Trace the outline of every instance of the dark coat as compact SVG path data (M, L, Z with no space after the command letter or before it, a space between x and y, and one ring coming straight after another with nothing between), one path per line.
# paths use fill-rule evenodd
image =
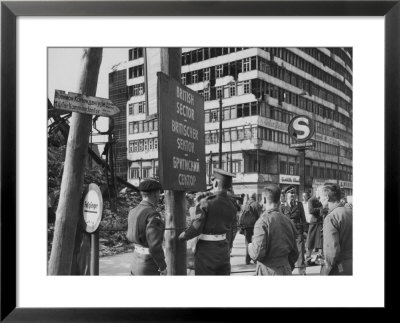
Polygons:
M281 212L285 215L289 217L295 225L297 230L297 235L302 235L306 230L307 223L306 220L304 210L302 203L295 201L293 206L287 203L281 205Z
M306 244L307 249L322 249L322 226L323 218L321 214L322 206L319 200L315 197L311 197L308 201L308 210L311 215L308 233L307 240L307 246Z
M325 268L324 273L328 274L332 271L342 275L352 275L352 253L353 249L352 242L353 244L352 223L352 209L340 204L331 210L330 210L324 221L323 228L323 246L325 261ZM338 268L339 264L342 268Z
M142 201L138 206L131 210L128 216L128 222L127 239L134 243L149 249L151 256L159 269L163 271L166 267L165 256L162 248L163 236L164 238L165 225L160 215L152 204L146 201Z

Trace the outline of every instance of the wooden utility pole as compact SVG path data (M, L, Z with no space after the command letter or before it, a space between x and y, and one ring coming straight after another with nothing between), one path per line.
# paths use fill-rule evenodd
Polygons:
M165 190L165 197L166 225L168 229L165 233L166 259L168 275L187 275L186 262L186 241L178 241L179 234L184 231L186 224L186 206L185 191L181 191ZM161 48L161 71L181 82L181 48Z
M223 96L222 92L221 95L219 99L219 168L222 169L222 112L222 94Z
M75 238L79 217L80 202L87 154L92 121L92 115L74 112L72 112L71 125L68 138L64 168L59 201L56 216L55 230L48 271L48 275L70 275L73 256ZM85 95L94 96L96 93L99 70L102 59L102 48L90 48L84 50L83 61L83 69L80 80L79 87L79 93Z

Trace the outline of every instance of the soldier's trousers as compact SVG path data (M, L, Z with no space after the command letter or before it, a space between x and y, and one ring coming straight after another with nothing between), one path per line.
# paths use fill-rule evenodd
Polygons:
M199 240L196 247L195 260L195 275L230 275L231 268L230 261L229 243L227 240L219 241L209 241Z
M147 254L140 254L136 252L133 252L133 258L131 266L131 275L160 275L159 269L152 256Z
M297 246L299 254L298 258L295 264L297 268L305 268L304 253L305 255L305 246L303 234L297 234L296 239Z

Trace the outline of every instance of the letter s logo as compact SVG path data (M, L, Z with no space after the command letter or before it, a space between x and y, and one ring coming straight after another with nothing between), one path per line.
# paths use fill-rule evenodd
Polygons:
M293 122L293 127L294 129L297 133L297 139L300 140L304 140L308 137L310 133L309 122L307 118L300 117ZM304 124L305 122L305 126Z
M314 121L308 117L306 116L296 116L291 120L289 124L288 131L289 136L293 138L295 141L300 142L304 142L308 140L313 136L314 132Z

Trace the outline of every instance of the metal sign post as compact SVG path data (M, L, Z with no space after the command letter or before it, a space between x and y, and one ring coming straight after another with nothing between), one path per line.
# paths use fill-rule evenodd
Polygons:
M291 120L288 127L288 133L290 138L294 141L289 144L289 148L294 148L298 151L299 159L299 173L300 177L299 198L305 190L305 153L306 149L310 149L314 147L314 142L309 139L314 135L315 129L314 121L308 117L300 115L293 118Z
M83 202L82 209L85 226L85 231L91 234L91 239L90 264L90 275L99 275L99 238L98 227L101 221L103 208L103 200L100 188L96 184L92 183L89 186L86 192Z

